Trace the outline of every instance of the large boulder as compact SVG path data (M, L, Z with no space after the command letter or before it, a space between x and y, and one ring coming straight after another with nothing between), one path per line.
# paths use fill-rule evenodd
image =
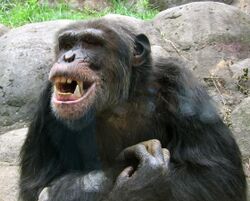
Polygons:
M244 12L247 12L245 13L250 14L250 1L248 0L234 0L232 4L233 5L237 7Z
M250 16L235 7L221 3L213 2L196 2L173 8L163 11L156 16L152 22L155 29L159 31L162 38L162 46L170 55L180 57L187 63L189 67L208 89L210 94L216 102L219 110L226 123L231 127L231 113L235 106L239 104L244 99L246 95L239 90L237 86L237 76L232 73L233 65L248 58L250 49L250 43L249 39L250 33ZM173 51L168 47L173 47ZM227 86L230 82L230 88Z
M248 160L250 157L250 106L250 97L249 97L245 99L235 108L235 109L232 113L232 126L234 135L235 135L239 145L240 145L242 154L244 160Z
M0 201L17 201L18 199L18 185L19 171L19 167L17 166L0 166L0 180L1 182L0 187L1 185L0 192Z
M17 165L19 164L19 155L20 149L23 143L26 136L27 130L27 128L23 128L23 129L14 130L6 133L2 135L0 135L0 164Z
M0 201L17 201L18 196L18 192L19 168L18 163L19 165L19 155L20 149L23 143L26 136L27 130L27 128L23 128L25 129L14 130L6 133L0 136L0 182L1 180L0 189Z
M248 58L250 47L249 37L250 33L250 16L244 13L235 7L220 3L208 2L198 2L168 9L158 14L152 22L155 29L159 31L163 40L167 42L171 41L177 53L191 64L191 67L199 77L205 77L210 75L209 69L222 61L222 59L233 61L238 61L239 59ZM166 43L162 43L161 46L166 47Z
M34 109L34 106L45 80L47 81L48 71L53 62L53 56L54 36L57 31L71 22L69 21L50 21L52 22L47 22L24 25L24 26L11 30L0 38L0 62L1 66L0 77L0 100L1 104L0 113L0 127L10 125L16 122L27 120Z
M161 11L169 8L178 6L194 2L198 2L207 1L205 0L149 0L150 4L155 8L156 8ZM227 4L230 4L234 1L232 0L213 0L211 1L218 2L219 2Z

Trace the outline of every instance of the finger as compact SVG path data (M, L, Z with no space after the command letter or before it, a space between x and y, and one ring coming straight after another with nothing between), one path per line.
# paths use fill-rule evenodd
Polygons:
M120 185L126 181L131 177L134 172L134 168L131 166L129 166L125 168L118 176L116 180L116 185Z
M162 151L164 159L165 164L168 165L169 165L170 159L170 153L168 149L164 148L163 147Z
M41 192L39 195L38 201L48 201L49 199L49 188L47 187L45 187Z
M119 158L120 161L131 161L136 159L139 160L140 163L142 163L146 161L151 157L152 157L148 152L146 148L143 144L139 144L129 147L122 151L118 158Z
M164 159L164 156L162 151L162 147L160 141L156 139L152 139L154 140L150 140L148 141L142 142L150 154L160 161L162 161L163 163Z
M134 169L132 166L129 166L127 167L122 171L118 177L131 177L132 173L133 175Z

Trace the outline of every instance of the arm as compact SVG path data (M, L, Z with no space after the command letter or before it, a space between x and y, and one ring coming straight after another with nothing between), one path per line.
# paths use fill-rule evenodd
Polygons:
M168 173L169 153L166 149L162 149L159 141L155 140L150 140L133 146L126 149L119 155L119 163L127 166L121 170L117 170L121 167L115 169L111 169L104 171L94 171L85 175L81 174L68 174L62 177L51 184L50 187L45 188L41 193L39 197L39 201L60 201L64 200L77 201L79 200L84 201L95 201L100 200L105 201L122 200L127 201L129 200L144 201L163 200L165 194L166 194L165 190L161 188L166 176ZM118 177L113 175L117 175L117 171L119 173Z

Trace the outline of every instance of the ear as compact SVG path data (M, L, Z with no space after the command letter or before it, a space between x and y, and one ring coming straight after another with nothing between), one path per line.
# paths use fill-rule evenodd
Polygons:
M147 37L143 34L140 34L136 36L135 40L134 51L133 66L139 66L143 64L147 61L148 61L148 58L151 51L151 48L150 43Z

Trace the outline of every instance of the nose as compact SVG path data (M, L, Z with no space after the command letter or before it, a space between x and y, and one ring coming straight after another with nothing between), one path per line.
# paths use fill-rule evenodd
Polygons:
M76 56L76 54L71 50L67 52L66 52L63 57L63 59L64 61L69 63L74 61Z

